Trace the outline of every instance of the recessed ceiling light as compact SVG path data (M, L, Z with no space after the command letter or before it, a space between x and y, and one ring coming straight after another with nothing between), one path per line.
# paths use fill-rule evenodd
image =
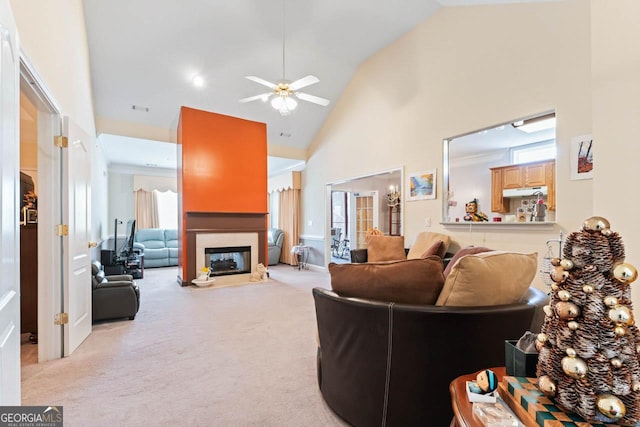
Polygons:
M204 86L205 82L204 78L200 75L194 75L192 78L192 83L195 87L200 88Z

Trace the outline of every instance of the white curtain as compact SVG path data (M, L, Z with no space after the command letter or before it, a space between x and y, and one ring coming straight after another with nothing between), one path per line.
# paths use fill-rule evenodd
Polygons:
M134 192L135 208L136 229L151 228L158 228L159 224L157 202L154 192L150 192L140 189Z

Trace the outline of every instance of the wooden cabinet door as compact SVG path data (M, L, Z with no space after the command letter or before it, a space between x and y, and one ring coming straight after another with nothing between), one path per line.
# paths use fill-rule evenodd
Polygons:
M508 209L505 209L505 202L503 198L503 169L500 168L496 169L491 169L491 211L496 212L503 213L508 211Z
M548 190L547 199L547 209L550 210L555 211L556 208L555 203L555 162L551 162L547 164L545 172L545 184Z
M542 164L530 165L525 167L524 174L524 187L544 186L546 183L546 171L548 163L540 163Z
M519 166L512 166L510 167L506 167L502 169L503 189L519 188L523 186L523 177L522 168Z

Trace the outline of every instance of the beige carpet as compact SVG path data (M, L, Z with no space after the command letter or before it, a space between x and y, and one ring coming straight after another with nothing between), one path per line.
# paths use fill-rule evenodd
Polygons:
M329 287L328 274L279 265L270 268L271 282L223 288L180 288L176 283L177 268L146 269L144 280L138 280L141 290L141 309L134 321L118 321L94 325L93 332L73 355L65 359L22 367L22 405L60 405L64 407L65 426L341 426L345 425L325 404L317 387L315 362L316 350L315 314L311 289L315 286Z

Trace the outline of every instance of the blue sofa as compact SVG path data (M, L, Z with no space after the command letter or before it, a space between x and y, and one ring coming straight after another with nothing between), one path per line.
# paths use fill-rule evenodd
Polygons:
M140 229L136 231L134 242L143 246L144 260L144 268L155 267L178 266L178 233L176 229L147 228L149 229Z

